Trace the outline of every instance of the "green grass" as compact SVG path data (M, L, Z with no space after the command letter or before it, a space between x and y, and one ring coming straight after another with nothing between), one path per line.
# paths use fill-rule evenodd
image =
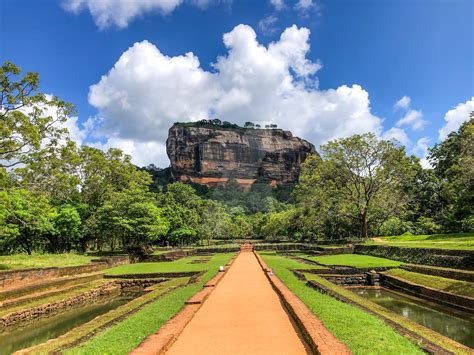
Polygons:
M339 301L329 296L316 291L306 286L304 281L300 281L289 269L294 268L304 268L308 266L284 257L265 253L260 253L267 264L286 285L318 316L329 330L341 341L347 345L354 354L423 354L422 350L388 326L380 319L363 311L358 308Z
M217 254L206 264L191 264L188 266L200 266L205 265L207 271L199 281L199 282L176 290L165 295L124 320L101 333L84 344L78 347L65 351L69 354L127 354L136 347L149 335L155 332L173 316L184 306L185 301L198 291L202 289L203 285L217 273L219 265L224 265L229 261L233 254L228 252L227 254Z
M0 256L0 270L15 269L41 268L52 267L76 266L90 263L94 257L90 256L72 253L52 254L37 254L35 253L31 255L23 254L6 255Z
M167 272L200 271L208 269L210 263L201 263L191 264L193 260L205 258L205 256L194 256L190 257L187 257L170 262L160 262L138 263L121 265L107 270L104 272L109 275L136 274L156 273ZM215 261L215 256L211 259Z
M396 261L392 260L383 258L364 255L352 254L336 254L338 255L314 256L310 256L305 258L313 260L325 265L340 265L356 267L360 268L383 267L398 267L403 263Z
M456 280L413 272L408 271L400 269L393 269L386 272L387 274L402 278L408 281L424 286L451 293L474 298L474 283L464 281Z
M366 244L371 244L403 247L424 248L456 249L461 249L474 250L474 233L456 233L452 234L416 235L387 236L379 237L383 242L378 242L371 240Z

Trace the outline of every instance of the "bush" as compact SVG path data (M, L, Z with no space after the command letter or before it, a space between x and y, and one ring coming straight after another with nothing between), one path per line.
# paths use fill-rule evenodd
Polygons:
M440 232L441 230L441 226L436 223L432 218L426 217L420 217L417 222L417 225L421 234L435 234Z
M403 221L396 217L391 217L382 224L379 229L379 234L386 236L396 236L401 235L407 232L414 233L415 229L411 223Z

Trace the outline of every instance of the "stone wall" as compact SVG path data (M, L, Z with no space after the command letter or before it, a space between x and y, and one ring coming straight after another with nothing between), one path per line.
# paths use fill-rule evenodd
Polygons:
M470 311L474 311L474 298L471 298L450 293L415 284L394 276L381 273L383 276L383 285L391 288L398 289L415 296L435 301L435 302L445 304L457 308Z
M80 294L66 299L46 304L36 307L11 313L0 318L0 332L5 331L8 327L19 324L29 322L35 319L43 317L50 314L54 314L60 312L61 310L68 309L104 298L119 294L121 290L120 285L115 282L110 282L92 290Z
M446 267L469 270L474 270L474 250L453 250L445 249L423 248L412 248L376 245L356 245L354 249L354 253L359 254L369 255L391 259L409 263L421 264L435 266Z
M366 274L354 274L350 275L318 275L321 277L339 286L368 286L369 284L368 278Z

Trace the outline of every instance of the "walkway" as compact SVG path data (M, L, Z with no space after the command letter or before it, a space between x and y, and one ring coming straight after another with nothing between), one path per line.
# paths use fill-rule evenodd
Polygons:
M256 258L252 252L241 252L234 262L232 266L166 354L298 354L307 354L306 350L282 305L277 295L266 278Z

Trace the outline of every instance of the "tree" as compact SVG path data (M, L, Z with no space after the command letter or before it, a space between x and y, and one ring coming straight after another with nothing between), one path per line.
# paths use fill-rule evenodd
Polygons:
M6 167L10 168L18 165L27 163L30 159L40 156L58 144L65 136L66 130L60 127L74 111L73 105L65 102L56 97L46 95L37 91L39 87L39 77L37 73L29 72L21 78L17 78L21 73L21 69L10 62L4 62L0 69L0 134L2 138L0 142L0 167Z
M218 202L210 200L203 200L200 209L200 222L198 228L198 234L201 239L205 240L209 246L213 238L218 237L220 238L229 236L231 230L232 220L230 215L226 211L223 205Z
M457 132L451 132L444 141L434 146L430 151L429 159L433 166L434 174L437 179L439 195L442 205L441 214L438 219L444 226L447 231L455 232L464 231L472 231L474 227L474 115L472 112L470 119L463 123Z
M55 215L56 211L48 202L44 195L40 195L34 194L24 189L12 189L7 192L3 191L0 195L0 217L2 220L0 231L0 245L2 250L10 252L17 250L22 250L30 255L38 246L42 244L42 239L46 234L54 232L54 226L52 220Z
M210 122L214 125L220 126L221 124L222 126L222 123L220 119L212 119Z
M360 238L367 238L369 233L369 223L383 212L387 215L404 205L404 198L401 187L403 181L410 178L413 170L403 148L396 145L392 142L377 139L373 134L369 133L331 141L321 147L322 159L314 158L308 159L303 165L300 181L296 193L297 199L302 203L312 202L318 206L320 211L326 211L326 217L330 217L344 224L349 219L358 224Z
M245 122L244 127L245 128L253 129L255 126L255 124L249 121L250 122Z

